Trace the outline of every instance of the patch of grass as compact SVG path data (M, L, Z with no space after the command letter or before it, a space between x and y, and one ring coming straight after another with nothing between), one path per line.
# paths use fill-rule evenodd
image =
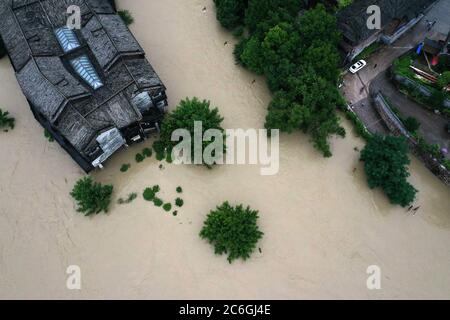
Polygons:
M137 197L137 193L130 193L126 199L121 198L119 199L118 200L118 204L128 204L135 200Z
M128 26L132 24L134 21L134 19L130 12L127 10L120 10L119 9L118 14L122 19L124 23Z
M176 206L181 207L184 205L184 200L180 198L176 198L175 203Z
M172 207L172 204L170 203L166 203L163 205L163 209L167 212L171 211Z
M127 172L131 167L131 165L129 164L122 164L121 169L120 167L120 171L124 173L125 172Z

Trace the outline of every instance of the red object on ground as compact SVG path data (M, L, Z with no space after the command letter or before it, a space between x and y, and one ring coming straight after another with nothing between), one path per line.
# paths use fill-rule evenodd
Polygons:
M439 63L439 57L438 56L434 56L432 60L432 65L435 66Z

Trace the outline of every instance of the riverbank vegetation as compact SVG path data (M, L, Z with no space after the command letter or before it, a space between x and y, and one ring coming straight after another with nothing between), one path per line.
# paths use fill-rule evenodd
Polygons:
M295 130L300 130L311 135L313 145L327 157L332 156L329 139L332 135L345 136L345 130L340 126L335 107L345 104L337 89L337 84L340 72L339 67L340 57L337 47L341 37L338 31L336 17L321 4L312 9L302 12L303 7L301 1L287 0L215 0L217 8L217 18L223 26L231 31L242 27L245 31L235 49L235 56L238 62L249 70L266 76L268 85L273 94L273 100L269 105L265 125L266 129L279 129L283 132L291 133Z
M10 116L8 111L3 111L0 107L0 130L2 130L6 132L10 130L8 129L14 129L15 125L15 120L14 118Z
M79 180L78 180L70 194L75 200L78 207L77 211L83 213L86 217L94 214L98 214L103 211L103 212L107 213L111 201L111 197L113 192L113 185L103 185L100 183L92 181L94 180L90 177L85 177Z
M213 153L213 157L221 158L225 152L225 135L222 126L223 117L219 113L218 108L212 107L209 101L204 100L202 101L195 97L192 99L187 98L181 101L174 111L170 112L163 121L159 138L153 145L158 160L166 158L167 162L171 162L170 158L174 147L180 143L172 140L172 133L179 129L186 129L190 134L191 139L195 139L195 122L201 122L201 139L203 140L203 136L206 131L210 129L217 129L222 133L223 139L223 150L219 151L222 154L217 154L217 149ZM203 155L204 150L215 140L211 141L202 141L201 150L196 150ZM191 160L194 164L196 143L191 143ZM203 164L209 168L212 166L203 161Z
M258 212L242 205L233 206L226 201L208 214L203 227L200 233L200 237L206 240L214 246L215 255L227 254L229 263L237 259L247 260L256 247L257 242L262 238L263 234L259 229L257 222L258 218Z
M392 204L397 204L405 207L413 203L415 199L417 191L407 180L410 175L408 169L410 162L408 155L408 146L406 141L403 137L385 136L374 135L369 141L361 153L361 159L364 163L365 171L370 189L381 187L390 200Z

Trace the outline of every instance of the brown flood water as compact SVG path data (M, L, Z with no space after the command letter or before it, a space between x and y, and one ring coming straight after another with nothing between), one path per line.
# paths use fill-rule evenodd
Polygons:
M146 186L161 185L161 198L174 201L176 186L183 186L185 205L176 217L143 201L141 196L130 205L113 205L109 214L86 218L76 213L68 192L82 173L59 146L46 140L42 129L33 118L17 84L7 58L0 61L0 105L18 118L15 131L0 134L0 298L236 298L240 299L341 298L450 298L450 190L413 158L411 182L421 191L417 203L421 208L417 215L407 214L404 209L391 206L381 192L368 189L355 147L362 148L363 142L354 136L349 125L344 123L349 132L347 139L333 140L334 158L324 160L302 134L282 135L280 142L280 173L275 176L260 176L258 166L221 166L209 171L198 167L166 165L161 171L155 158L135 164L134 156L144 145L125 150L111 160L104 171L93 174L98 180L115 184L115 200L132 192L141 193ZM270 96L263 80L235 66L232 54L234 41L231 35L220 28L216 22L213 4L211 0L121 0L119 6L130 10L136 20L132 30L146 51L151 62L167 86L171 109L181 98L196 96L208 99L221 109L227 128L262 128ZM245 263L239 261L229 265L224 256L214 256L212 248L197 236L209 209L225 200L248 204L260 211L260 225L265 234L257 252ZM82 291L66 290L66 267L77 264L82 270ZM366 286L368 265L379 265L382 272L382 290L369 291ZM132 163L132 169L124 174L119 171L121 163Z

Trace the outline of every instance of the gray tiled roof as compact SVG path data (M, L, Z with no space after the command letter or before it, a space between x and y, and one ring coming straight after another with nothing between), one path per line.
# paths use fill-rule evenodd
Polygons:
M367 8L372 5L378 5L381 10L381 15L382 25L385 26L393 20L397 18L399 19L406 18L409 20L415 17L421 13L436 0L355 0L354 3L345 8L338 13L338 18L340 29L348 40L354 44L357 44L367 39L378 30L371 30L367 28L367 18L368 20Z
M144 89L151 93L165 87L145 57L145 53L129 30L107 0L0 0L0 31L24 94L36 110L41 114L82 154L86 155L100 133L107 128L115 127L119 129L126 127L142 119L142 115L138 109L129 102ZM67 9L68 5L77 5L81 8L82 20L81 30L75 30L76 36L81 46L69 52L63 52L55 33L58 28L65 26L67 19ZM91 62L96 72L101 79L103 86L95 90L75 72L72 61L85 54Z

